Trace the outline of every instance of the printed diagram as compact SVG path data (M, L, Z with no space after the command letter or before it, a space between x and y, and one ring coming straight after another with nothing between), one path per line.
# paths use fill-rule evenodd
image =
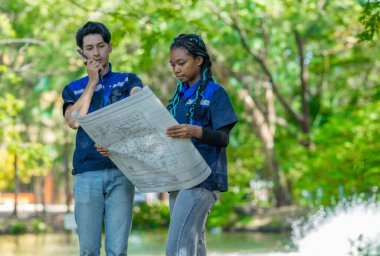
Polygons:
M110 158L115 164L134 184L142 192L163 192L189 188L200 183L210 175L210 168L196 149L189 139L170 139L165 134L166 128L177 123L159 100L153 93L147 85L140 92L104 108L84 116L73 115L94 142L107 148L111 153Z

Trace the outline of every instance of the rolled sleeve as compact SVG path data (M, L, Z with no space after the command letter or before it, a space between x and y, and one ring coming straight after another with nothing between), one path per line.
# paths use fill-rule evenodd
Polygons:
M75 95L71 89L67 86L66 86L63 91L62 93L63 103L64 101L62 109L63 111L63 115L65 115L65 112L68 106L72 105L76 102L76 98Z
M236 123L237 123L238 119L232 105L230 100L225 90L221 86L221 88L214 92L210 102L210 109L213 131L221 128L227 126L232 129Z
M139 77L135 74L131 73L129 74L128 75L128 83L127 88L128 86L128 91L130 92L132 88L137 87L143 88L143 84Z

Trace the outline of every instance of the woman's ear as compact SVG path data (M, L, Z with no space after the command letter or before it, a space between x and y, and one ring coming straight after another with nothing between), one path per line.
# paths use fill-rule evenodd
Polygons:
M203 57L201 56L197 56L195 60L197 65L200 66L202 65L203 61Z

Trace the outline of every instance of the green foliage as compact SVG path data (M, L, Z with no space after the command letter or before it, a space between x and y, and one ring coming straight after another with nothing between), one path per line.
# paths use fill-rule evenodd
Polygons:
M47 225L40 219L34 219L31 224L33 232L37 234L41 233L46 232L47 229Z
M140 229L156 229L164 227L168 227L170 218L170 213L168 205L162 202L159 202L149 205L145 203L138 205L133 206L133 228Z
M350 109L330 118L329 122L325 124L313 133L315 147L311 152L307 153L299 151L297 156L299 161L294 167L299 176L294 188L295 195L300 203L307 204L318 204L329 205L339 198L346 197L362 193L370 194L379 186L378 181L380 178L380 158L378 151L380 144L380 101L369 104L360 109Z
M251 191L248 183L251 177L252 177L252 173L241 169L239 170L235 170L230 177L229 192L222 193L219 199L210 213L207 223L207 228L221 227L227 229L231 227L239 221L240 217L238 213L236 213L236 207L242 206L250 203L251 199Z
M12 234L13 235L21 234L26 232L27 231L27 227L25 223L21 222L18 222L14 223L15 224L9 226L8 229L8 233Z
M46 147L39 143L31 143L24 140L22 134L22 129L20 129L20 117L19 115L25 106L25 101L17 99L15 96L9 93L5 93L2 99L0 97L0 120L1 124L0 129L0 136L2 144L0 144L0 152L2 152L2 158L0 161L0 174L1 180L0 185L0 189L12 189L14 184L12 184L14 173L15 156L17 156L17 161L18 175L24 182L29 183L32 176L38 176L45 175L52 161Z
M249 184L252 179L256 177L256 168L258 169L262 167L263 163L263 157L261 153L261 145L251 132L251 125L249 121L249 117L243 112L243 104L234 93L230 94L230 98L238 114L239 121L233 129L230 135L230 140L228 148L227 146L228 160L228 168L229 188L228 192L221 193L220 199L217 202L211 212L207 224L207 228L221 227L227 229L240 221L242 217L236 211L236 207L244 206L253 202L263 206L268 202L262 202L253 196L253 194Z
M372 40L375 36L375 35L379 33L380 25L380 1L368 0L366 4L365 2L364 8L359 19L359 20L364 26L364 31L359 34L358 37L359 37L361 41L368 41Z
M53 229L49 226L42 220L38 218L19 219L9 218L10 219L5 219L2 223L3 231L7 233L8 234L16 235L20 234L29 233L40 234L38 233L49 232Z

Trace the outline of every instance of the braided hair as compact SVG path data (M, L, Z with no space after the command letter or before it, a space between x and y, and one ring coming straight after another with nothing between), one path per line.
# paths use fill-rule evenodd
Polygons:
M201 102L204 96L203 94L207 85L209 81L215 82L211 69L212 64L205 44L199 35L195 34L180 34L179 36L173 39L170 49L179 48L181 47L185 49L195 58L199 56L203 57L203 61L200 68L201 75L201 79L198 85L195 93L195 97L193 103L190 107L188 115L190 116L190 124L196 123L200 119L201 111ZM178 81L175 92L173 98L169 102L167 108L173 117L175 116L180 98L180 93L183 87L183 83L180 81Z

